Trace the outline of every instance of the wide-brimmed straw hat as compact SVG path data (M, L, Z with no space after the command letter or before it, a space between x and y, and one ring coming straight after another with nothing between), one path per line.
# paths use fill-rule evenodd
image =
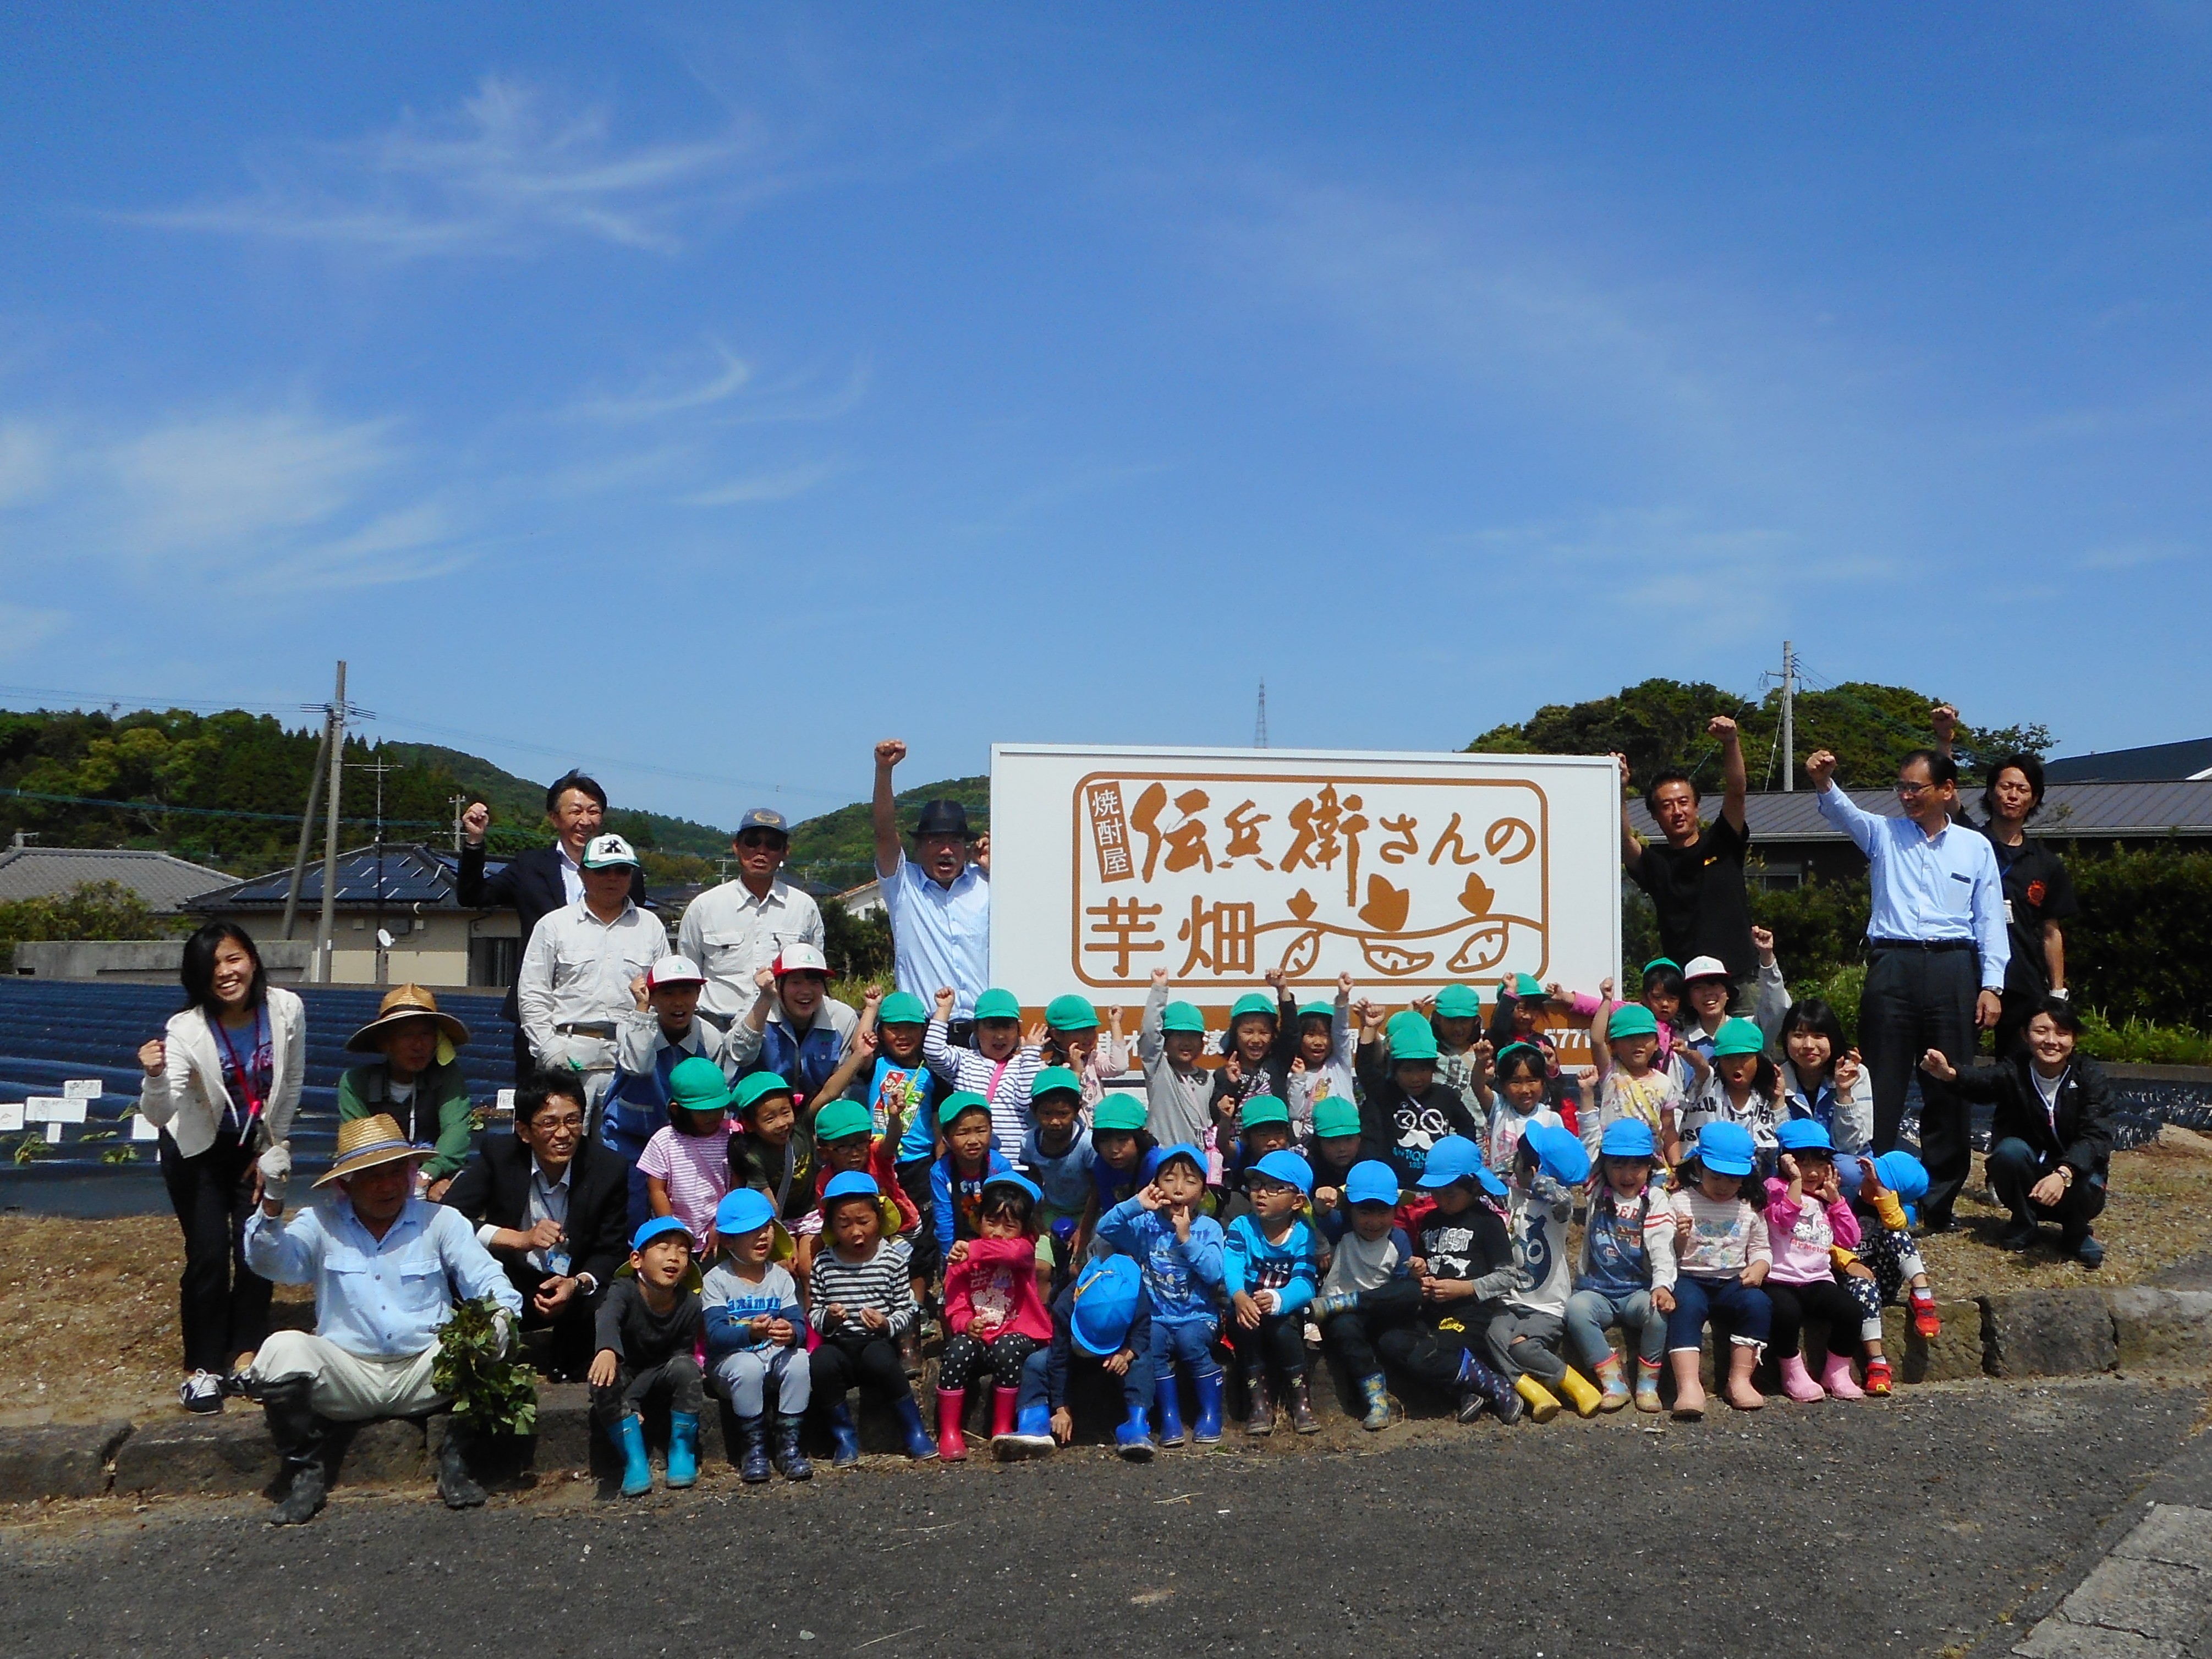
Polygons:
M336 1157L330 1169L313 1183L319 1188L380 1165L399 1160L428 1158L434 1150L408 1142L396 1120L388 1115L378 1114L341 1122L337 1132Z
M378 1018L354 1032L345 1045L349 1052L378 1053L376 1035L410 1018L430 1018L452 1044L457 1048L466 1044L471 1033L459 1018L439 1010L434 994L421 986L410 983L394 988L381 1000Z

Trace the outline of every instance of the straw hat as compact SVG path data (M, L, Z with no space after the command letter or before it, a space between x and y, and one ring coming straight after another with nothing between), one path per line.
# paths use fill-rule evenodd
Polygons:
M446 1038L455 1048L468 1043L470 1033L465 1024L454 1016L439 1011L434 994L423 988L411 983L398 987L383 997L377 1018L356 1030L344 1046L349 1052L368 1053L380 1052L375 1037L382 1031L410 1018L428 1018L434 1021Z
M336 1157L330 1169L313 1183L318 1188L380 1165L400 1160L428 1158L432 1150L410 1144L404 1137L397 1121L388 1115L378 1114L341 1122L337 1132Z

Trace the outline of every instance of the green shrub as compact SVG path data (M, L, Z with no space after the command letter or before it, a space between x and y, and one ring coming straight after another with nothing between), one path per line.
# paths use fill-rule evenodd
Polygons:
M2078 1047L2082 1054L2102 1060L2144 1065L2212 1065L2212 1036L2186 1028L2160 1025L2132 1016L2115 1029L2100 1009L2085 1006L2081 1012L2082 1024Z
M2070 854L2068 862L2081 913L2064 924L2067 978L2076 994L2128 1019L2203 1029L2212 1018L2212 854L2161 847Z
M112 880L80 884L61 894L0 903L0 969L12 969L15 945L25 941L143 940L169 937L184 931L189 924L153 911L135 890Z

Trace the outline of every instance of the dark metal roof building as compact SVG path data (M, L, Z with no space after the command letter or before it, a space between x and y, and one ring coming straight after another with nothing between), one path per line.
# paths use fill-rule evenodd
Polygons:
M2047 782L2212 781L2212 737L2045 761L2045 775Z
M380 849L374 846L353 848L338 854L335 908L343 909L388 908L457 908L457 856L415 843L385 843ZM281 912L287 900L291 872L289 866L198 896L189 907L197 911L269 908ZM299 901L303 915L319 909L323 889L323 865L318 858L307 866ZM495 861L487 865L487 874L504 866Z

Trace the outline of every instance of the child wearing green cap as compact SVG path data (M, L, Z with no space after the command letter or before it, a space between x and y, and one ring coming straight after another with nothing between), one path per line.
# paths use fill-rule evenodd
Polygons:
M988 1178L1010 1170L1012 1165L993 1146L994 1129L989 1105L980 1093L957 1091L944 1098L939 1109L946 1152L932 1167L933 1220L939 1265L947 1270L960 1258L959 1244L979 1235L983 1187Z
M1678 1120L1683 1103L1682 1088L1671 1070L1658 1066L1658 1024L1648 1007L1634 1003L1614 1005L1600 1014L1591 1030L1596 1066L1585 1069L1579 1078L1585 1103L1580 1126L1585 1148L1595 1157L1607 1124L1632 1117L1651 1128L1664 1160L1670 1167L1679 1161L1681 1131Z
M1100 1218L1135 1194L1145 1183L1143 1166L1156 1144L1146 1127L1146 1107L1127 1091L1115 1090L1095 1108L1090 1133L1094 1155L1091 1171L1091 1187L1069 1252L1071 1261L1080 1261L1087 1254L1112 1255L1111 1248L1095 1241Z
M1706 1123L1721 1120L1739 1124L1751 1132L1757 1152L1759 1179L1765 1180L1776 1167L1777 1123L1788 1115L1779 1071L1767 1054L1763 1033L1752 1020L1732 1018L1725 1019L1713 1037L1711 1065L1679 1111L1680 1133L1685 1139L1692 1139Z
M989 1109L996 1152L1010 1163L1018 1158L1030 1126L1030 1097L1034 1079L1042 1066L1042 1048L1046 1029L1040 1024L1024 1036L1020 1025L1020 1005L1011 991L988 988L975 1000L973 1048L953 1046L949 1035L956 994L949 988L939 989L935 1015L925 1032L924 1058L949 1090L981 1096Z
M930 1164L937 1155L939 1079L925 1061L923 1049L929 1014L921 999L908 992L894 992L884 997L876 1012L877 1051L869 1061L866 1085L852 1092L869 1105L878 1133L891 1137L896 1183L918 1212L918 1226L914 1237L917 1268L926 1276L930 1265L927 1242L932 1236Z
M1602 981L1599 996L1569 993L1558 985L1546 986L1527 973L1503 978L1487 1034L1494 1054L1501 1053L1509 1043L1519 1042L1534 1047L1544 1056L1547 1067L1547 1103L1571 1129L1579 1131L1580 1094L1562 1070L1556 1044L1543 1024L1554 1003L1576 1012L1583 1018L1602 1014L1611 1000L1613 986L1610 979Z
M1348 971L1340 975L1334 1002L1309 1001L1297 1009L1296 1050L1283 1097L1289 1109L1293 1145L1302 1151L1309 1151L1318 1103L1333 1098L1355 1103L1358 1091L1354 1060L1354 1026L1352 1015L1352 976Z
M1480 1006L1478 994L1469 986L1455 984L1443 988L1432 998L1416 998L1411 1006L1429 1022L1437 1044L1439 1080L1458 1093L1479 1127L1478 1141L1484 1139L1492 1095L1487 1075L1494 1048L1480 1031Z
M1159 1145L1189 1144L1210 1150L1214 1138L1211 1109L1212 1080L1199 1063L1205 1040L1204 1018L1195 1006L1185 1001L1169 1002L1169 974L1164 968L1154 969L1140 1024L1138 1054L1145 1074L1148 1111L1146 1129ZM1210 1185L1219 1181L1218 1158L1211 1157L1206 1174Z
M1534 1044L1516 1042L1507 1044L1492 1061L1487 1135L1484 1144L1487 1167L1502 1175L1512 1168L1518 1146L1530 1124L1540 1121L1563 1125L1564 1120L1549 1104L1551 1080L1547 1057ZM1595 1109L1584 1115L1595 1118Z
M1350 1171L1364 1156L1358 1109L1352 1097L1325 1097L1315 1103L1311 1138L1304 1149L1313 1169L1315 1185L1312 1205L1314 1215L1331 1244L1340 1237L1346 1224L1341 1206L1346 1203L1344 1188Z
M1231 1007L1229 1028L1218 1042L1224 1062L1213 1073L1209 1109L1218 1144L1224 1144L1233 1134L1244 1103L1264 1095L1283 1098L1297 1045L1296 1009L1281 969L1271 969L1266 977L1274 994L1251 993L1240 996Z
M649 1206L653 1216L675 1216L689 1229L696 1250L704 1255L709 1248L716 1206L733 1183L735 1161L742 1155L726 1114L732 1097L719 1063L696 1055L678 1062L670 1073L669 1121L653 1134L636 1165L646 1181Z
M1123 1010L1117 1005L1108 1010L1108 1030L1102 1036L1097 1008L1084 996L1071 994L1054 998L1046 1007L1046 1034L1042 1051L1044 1066L1063 1067L1074 1073L1080 1081L1080 1105L1086 1113L1103 1099L1108 1083L1126 1074L1129 1068L1129 1052L1122 1034Z
M1052 1270L1052 1283L1064 1274L1072 1258L1072 1242L1092 1192L1091 1170L1096 1159L1091 1133L1079 1120L1082 1083L1077 1073L1065 1066L1048 1066L1039 1072L1033 1085L1031 1106L1033 1126L1024 1142L1018 1164L1040 1188L1041 1198L1036 1216L1039 1259Z
M1419 1184L1431 1146L1443 1137L1456 1135L1474 1142L1480 1128L1456 1091L1444 1086L1437 1077L1437 1043L1425 1021L1415 1018L1393 1028L1385 1041L1383 1010L1364 1000L1354 1008L1362 1026L1358 1059L1364 1091L1360 1109L1364 1136L1373 1154L1390 1163L1402 1184Z
M798 1251L793 1269L803 1292L808 1288L811 1261L823 1222L818 1208L818 1154L810 1131L801 1124L791 1089L777 1073L754 1072L739 1079L731 1096L744 1132L735 1144L743 1159L738 1170L743 1184L767 1194L778 1218L794 1238Z
M1228 1193L1215 1212L1225 1228L1237 1217L1253 1212L1246 1187L1247 1175L1268 1154L1291 1147L1291 1126L1286 1104L1276 1096L1261 1095L1244 1102L1223 1150L1224 1182Z

